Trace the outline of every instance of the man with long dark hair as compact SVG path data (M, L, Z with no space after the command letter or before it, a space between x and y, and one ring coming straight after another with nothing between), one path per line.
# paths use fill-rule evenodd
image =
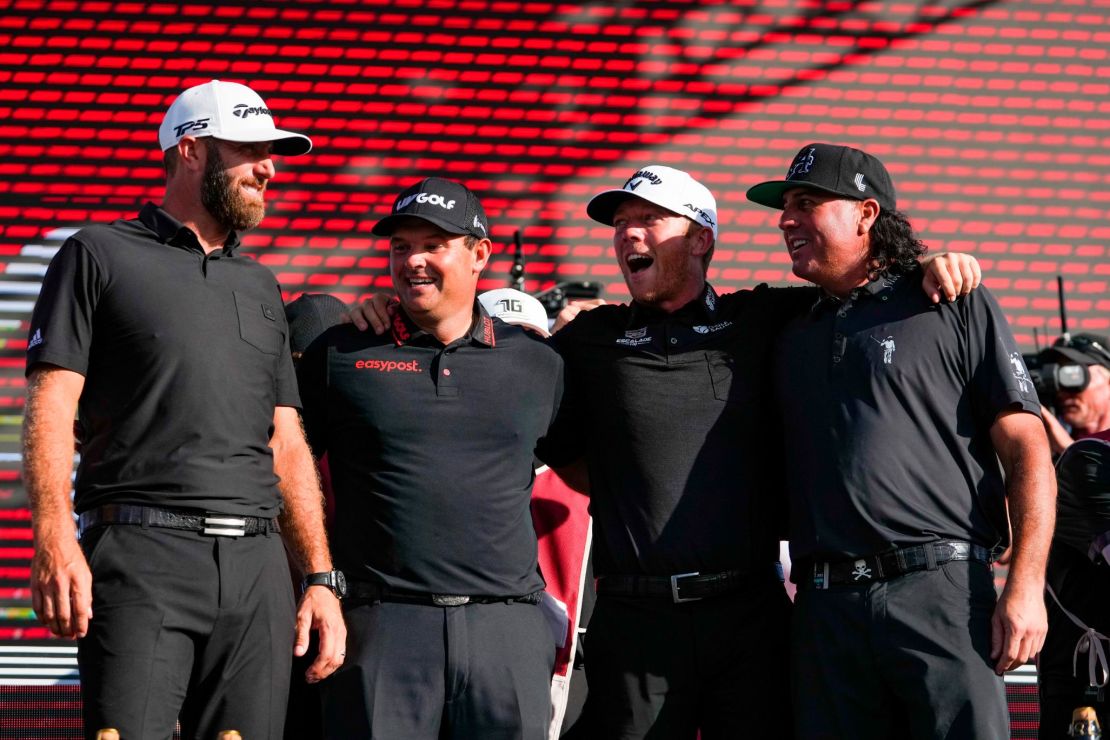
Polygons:
M878 159L853 148L811 143L798 152L784 180L760 183L747 191L749 200L784 211L779 223L795 274L821 287L821 296L807 313L786 325L775 346L776 397L792 462L786 469L793 576L798 588L792 636L792 670L797 735L804 738L1007 737L1008 716L1001 675L1034 657L1045 638L1044 569L1054 518L1055 483L1035 391L999 307L985 288L948 303L933 304L920 295L918 259L926 249L898 207L890 175ZM1013 527L1013 555L1005 590L996 601L990 562L1007 541L1007 503Z

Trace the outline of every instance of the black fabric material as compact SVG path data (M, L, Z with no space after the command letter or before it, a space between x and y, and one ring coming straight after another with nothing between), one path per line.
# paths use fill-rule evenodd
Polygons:
M112 524L127 524L201 532L208 527L216 527L220 529L237 528L233 525L215 524L206 524L206 519L213 517L224 517L228 515L181 512L142 506L109 504L92 510L86 511L79 515L78 528L81 534L94 527ZM253 517L234 517L242 520L244 536L281 532L277 519Z
M966 560L988 564L992 562L990 553L986 548L968 543L952 541L939 541L928 545L915 546L845 561L832 562L822 561L817 562L803 561L793 564L792 579L801 588L826 588L831 586L858 585L874 581L886 580L920 570L932 570L946 562Z
M1089 558L1089 545L1094 536L1110 526L1110 443L1096 439L1083 439L1071 445L1057 462L1057 524L1049 557L1046 579L1064 607L1085 624L1105 635L1110 635L1110 566ZM1052 597L1045 595L1050 627L1038 661L1039 691L1042 699L1041 740L1065 737L1072 709L1081 706L1094 706L1105 728L1110 719L1110 706L1105 688L1100 692L1090 688L1087 654L1080 653L1073 672L1073 656L1083 631L1066 616ZM1110 650L1110 645L1103 641L1103 650Z
M784 329L776 347L776 394L792 463L785 469L791 496L791 556L794 561L852 558L942 539L968 541L989 548L1006 544L1005 486L989 432L999 412L1013 408L1039 414L1039 403L1004 316L988 290L981 288L955 302L933 305L921 290L922 274L916 269L907 275L882 277L854 291L846 302L827 297Z
M325 737L342 740L546 740L551 711L549 689L555 654L551 633L538 607L526 604L475 604L458 607L436 607L380 602L344 608L348 630L346 663L322 685Z
M472 603L484 604L501 602L514 603L539 604L542 599L542 590L530 594L497 596L441 595L414 593L398 591L373 582L348 580L348 595L344 598L345 603L380 601L396 603L419 604L429 606L441 606L462 605ZM458 604L449 603L466 598L466 601Z
M997 740L1009 737L1009 717L1002 677L995 675L990 654L990 622L996 602L991 568L972 561L952 561L934 570L919 571L887 581L849 588L799 591L796 597L791 642L796 737L808 740L888 740L892 738L979 738Z
M233 234L225 247L205 255L194 233L151 203L135 219L85 228L67 240L50 264L31 322L27 369L50 364L86 375L78 410L82 446L75 486L75 506L78 513L110 502L220 511L235 515L276 516L280 509L270 443L275 405L299 406L279 288L270 270L237 253L238 238Z
M539 448L540 458L556 467L584 455L590 473L596 574L663 575L692 572L748 571L771 566L778 558L778 541L785 533L785 498L779 478L785 466L771 405L769 350L780 326L794 313L813 303L816 293L806 289L758 289L719 296L707 285L702 297L670 315L633 305L606 305L582 314L552 338L567 364L567 396L554 432Z
M308 438L317 456L327 453L336 501L332 540L336 565L352 580L377 582L401 592L493 596L533 593L545 586L537 567L537 544L530 513L534 447L551 425L561 396L563 363L551 347L520 328L489 318L476 303L476 322L470 335L445 346L407 321L401 311L393 332L380 337L347 325L332 328L310 347L298 364Z
M93 529L80 541L93 573L93 614L88 635L77 642L86 735L91 740L99 728L116 727L123 738L170 738L179 717L184 738L214 738L220 730L237 729L245 738L282 738L293 645L294 602L283 545L277 536L214 538L183 531L132 526L106 526Z
M708 574L688 574L671 577L634 575L630 576L610 575L600 577L597 582L597 593L601 594L622 596L663 597L673 600L678 600L708 598L736 593L753 587L770 583L781 583L774 568L762 573L744 573L736 571Z
M676 605L663 601L599 595L585 640L589 652L585 667L590 689L582 722L590 722L589 731L579 730L584 737L626 740L638 739L695 740L700 729L700 740L790 737L789 724L791 715L787 670L789 653L787 643L790 603L781 584L769 584L740 594Z

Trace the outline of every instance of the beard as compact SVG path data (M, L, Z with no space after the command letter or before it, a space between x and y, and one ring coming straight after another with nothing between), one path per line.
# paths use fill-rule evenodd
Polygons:
M258 226L265 214L265 206L263 202L251 202L246 199L228 173L216 142L206 139L207 157L201 192L201 201L209 213L222 227L232 231L244 231ZM250 180L247 185L258 185L259 183Z

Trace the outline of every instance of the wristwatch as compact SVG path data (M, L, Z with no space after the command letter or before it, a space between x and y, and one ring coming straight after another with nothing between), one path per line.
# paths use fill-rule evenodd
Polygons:
M301 583L301 590L302 594L311 586L325 586L333 591L336 596L341 599L345 597L347 593L347 585L345 577L342 571L338 570L307 574L303 579Z

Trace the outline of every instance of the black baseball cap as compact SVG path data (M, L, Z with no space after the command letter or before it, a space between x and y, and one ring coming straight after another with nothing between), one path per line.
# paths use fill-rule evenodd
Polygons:
M1089 333L1079 333L1070 336L1069 339L1051 347L1045 353L1055 355L1073 363L1085 365L1100 365L1110 368L1110 343L1106 337Z
M891 178L884 165L876 158L860 150L845 146L820 143L811 143L802 148L793 160L784 180L762 182L748 189L746 195L749 200L768 207L782 209L784 191L802 186L857 200L875 199L883 210L896 211L896 194Z
M379 236L390 236L400 220L406 217L416 217L427 221L452 234L466 234L481 238L488 238L488 220L478 197L462 183L437 177L429 177L408 188L398 195L390 215L380 220L372 229L373 234Z
M342 322L349 308L341 300L329 294L317 293L305 293L285 306L285 312L290 333L290 348L292 352L304 352L312 342L330 327Z

